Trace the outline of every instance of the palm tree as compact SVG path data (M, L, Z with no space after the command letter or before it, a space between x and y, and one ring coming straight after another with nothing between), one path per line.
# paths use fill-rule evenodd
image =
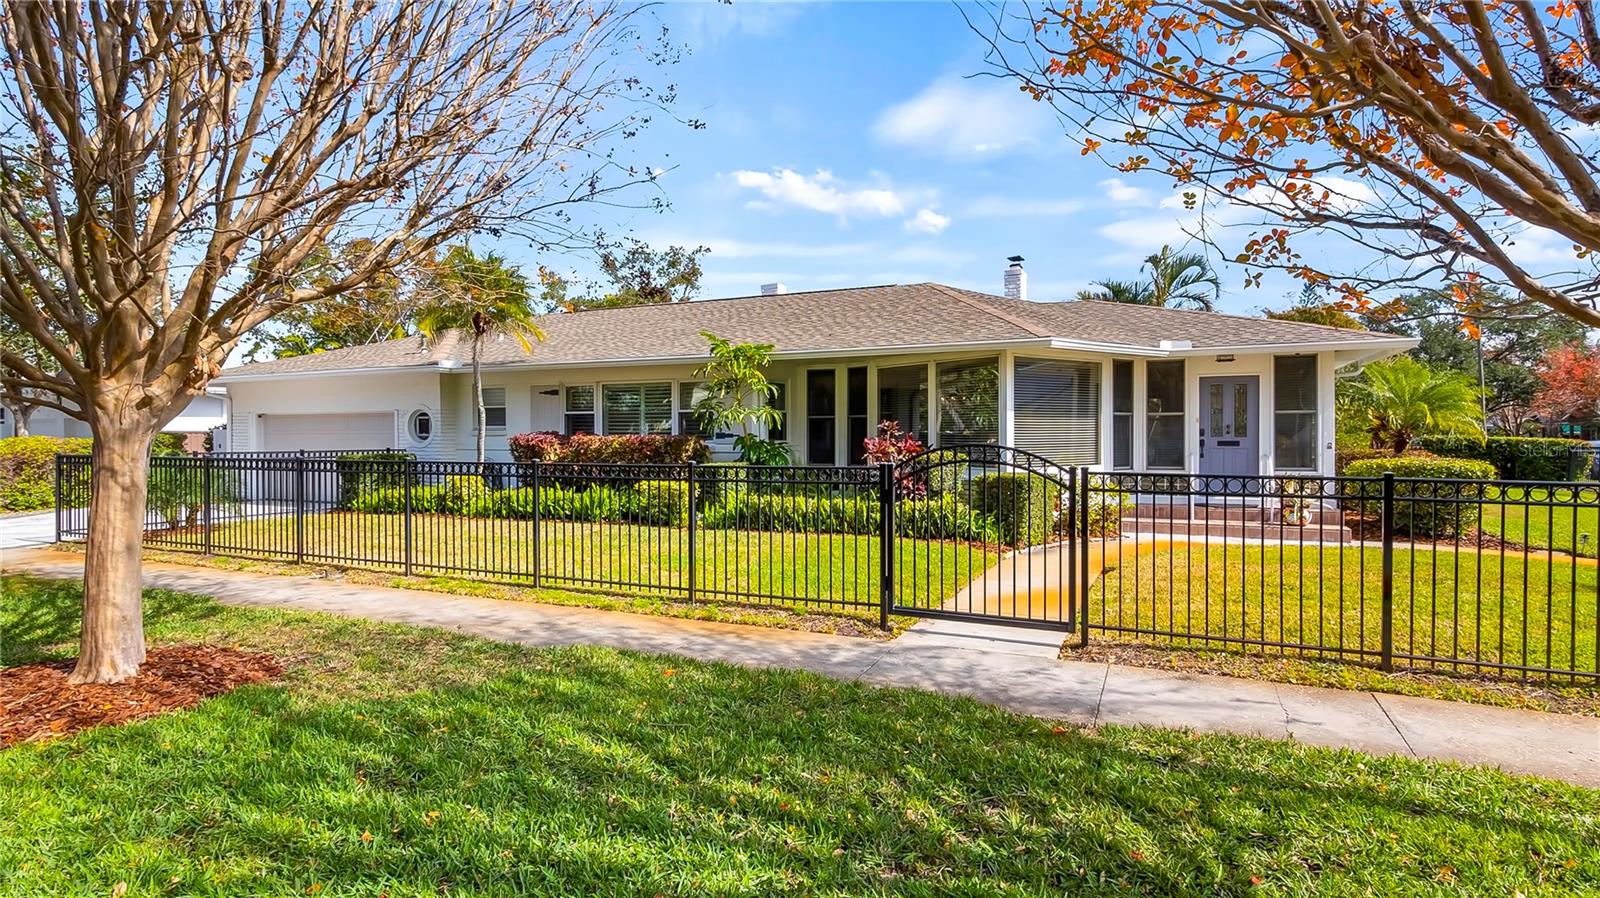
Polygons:
M1482 436L1483 419L1478 388L1466 377L1450 372L1433 369L1408 356L1366 366L1361 378L1349 382L1344 402L1348 410L1365 415L1374 448L1388 448L1396 455L1402 454L1417 436L1427 434Z
M1171 246L1163 246L1160 251L1147 257L1140 270L1149 272L1148 282L1110 280L1094 282L1094 289L1079 291L1078 299L1183 308L1195 308L1212 312L1220 292L1220 281L1202 253L1175 253Z
M502 335L516 339L526 353L532 350L532 342L544 339L528 279L496 253L479 257L467 246L454 246L427 267L424 306L417 319L418 331L434 340L450 331L465 331L471 338L471 357L475 414L476 462L481 466L486 460L485 416L481 370L482 346L489 335Z

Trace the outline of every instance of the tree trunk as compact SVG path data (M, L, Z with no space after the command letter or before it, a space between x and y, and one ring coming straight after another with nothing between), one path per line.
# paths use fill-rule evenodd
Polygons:
M36 407L29 405L21 405L13 409L14 425L14 435L19 437L30 436L29 422Z
M146 656L142 624L141 549L148 484L148 452L154 436L154 426L140 427L117 424L96 428L92 453L92 487L86 548L82 625L79 659L68 681L72 683L116 683L136 675Z
M486 410L484 404L480 362L482 335L475 334L472 347L473 389L476 406L475 426L476 434L476 461L480 474L484 465L486 453Z

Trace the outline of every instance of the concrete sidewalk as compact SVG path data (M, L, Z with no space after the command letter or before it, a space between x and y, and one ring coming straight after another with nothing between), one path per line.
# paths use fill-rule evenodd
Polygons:
M1135 724L1243 733L1371 752L1453 760L1600 787L1600 719L1515 710L1392 695L1281 685L1260 681L1181 674L1099 663L1067 662L1039 655L1038 636L998 627L916 631L891 642L589 609L473 598L294 577L146 563L147 585L208 594L227 604L313 610L423 626L435 626L532 646L587 644L753 666L801 669L836 678L966 695L1016 712L1087 725ZM0 561L6 569L56 577L81 576L81 557L44 550L8 551Z

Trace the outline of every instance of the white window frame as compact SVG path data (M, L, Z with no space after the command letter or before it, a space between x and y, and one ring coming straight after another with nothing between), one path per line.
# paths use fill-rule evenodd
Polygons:
M562 434L569 436L579 432L597 434L601 432L601 424L598 397L598 386L590 383L564 385L563 390ZM572 409L570 396L573 389L587 389L590 395L590 409L586 411ZM589 430L581 431L574 429L571 424L571 417L586 415L591 419L592 425Z
M644 380L603 383L599 384L596 395L597 419L596 425L599 432L605 435L629 435L606 433L610 423L604 420L605 394L607 390L615 389L634 388L640 391L640 434L676 434L676 421L678 380ZM667 429L663 431L656 431L648 428L648 421L645 417L644 387L666 384L669 389L669 399Z
M509 423L509 409L507 405L507 388L502 386L485 386L482 391L483 395L483 422L486 433L493 434L502 434L507 430ZM496 408L501 410L502 423L498 425L489 424L490 410ZM491 396L498 394L498 402L491 401Z

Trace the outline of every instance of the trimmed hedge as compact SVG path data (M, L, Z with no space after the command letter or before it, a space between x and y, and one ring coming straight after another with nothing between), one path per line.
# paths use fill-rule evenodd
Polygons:
M85 438L64 438L48 436L27 436L0 439L0 511L28 511L54 508L55 455L59 454L89 454L92 449L92 440Z
M1382 448L1355 447L1336 449L1335 470L1340 474L1344 474L1349 466L1355 462L1375 459L1406 458L1438 458L1437 454L1412 447L1400 456L1395 456L1391 450Z
M590 434L562 435L551 431L515 434L507 442L514 461L525 463L536 461L547 462L652 464L680 464L690 462L708 462L711 457L710 449L699 436L658 434L605 436Z
M993 520L972 508L951 494L933 498L901 500L896 506L894 516L895 529L900 536L927 539L951 539L990 543L999 543L999 532Z
M1584 465L1578 465L1574 478L1568 468L1571 450L1588 448L1583 440L1563 438L1492 436L1481 442L1461 437L1425 436L1415 441L1420 447L1439 455L1479 460L1493 464L1501 478L1515 480L1556 481L1584 480L1587 472Z
M819 497L748 492L734 492L723 496L718 502L702 510L699 517L700 525L708 529L741 529L798 532L820 532L866 534L876 533L879 527L879 504L875 499L861 498Z
M1497 475L1494 466L1486 462L1460 458L1420 458L1403 456L1352 462L1344 473L1352 477L1382 477L1387 471L1407 480L1397 483L1393 525L1397 533L1414 537L1435 537L1451 539L1465 535L1477 527L1481 514L1481 505L1474 501L1452 501L1483 498L1487 483L1444 483L1448 480L1494 481ZM1364 516L1375 518L1381 514L1381 503L1376 500L1345 500L1346 508Z
M1001 541L1011 546L1026 546L1044 542L1050 534L1057 509L1058 488L1049 478L1036 474L1003 472L982 474L972 479L972 492L977 510L991 518L996 524Z

